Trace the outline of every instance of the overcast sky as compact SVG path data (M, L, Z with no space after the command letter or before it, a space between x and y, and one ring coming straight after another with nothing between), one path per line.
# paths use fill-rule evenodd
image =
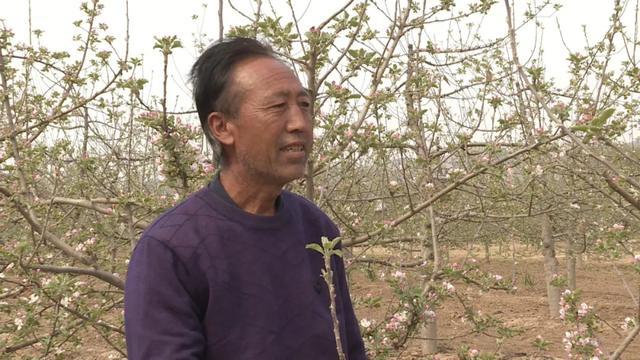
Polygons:
M170 71L180 89L175 89L188 97L189 93L184 80L193 61L197 55L192 45L193 34L203 31L216 38L218 30L217 15L218 0L207 1L199 0L129 0L129 14L131 26L131 55L145 57L145 72L160 68L160 55L152 49L154 36L177 35L186 47L176 52ZM553 77L562 79L563 73L553 74L554 69L566 69L565 62L567 53L557 28L557 22L561 25L564 42L577 51L584 47L583 24L593 42L600 39L609 26L608 21L613 5L613 0L559 0L563 7L557 12L548 11L540 20L545 27L543 39L544 59ZM81 18L80 0L31 0L32 28L44 30L42 43L54 50L71 50L71 39L74 33L73 21ZM28 16L29 0L0 0L0 18L4 20L5 25L14 31L18 41L28 41ZM303 16L303 26L309 27L321 21L329 14L339 8L343 1L331 0L293 0L296 13ZM125 26L125 0L104 0L105 8L101 21L107 23L114 36L123 39ZM504 6L500 0L495 8L485 20L480 30L497 37L506 31ZM523 54L534 41L533 32L525 28L519 35ZM243 19L225 5L225 26L241 23ZM233 0L234 4L250 13L252 0ZM635 2L628 3L627 24L633 24ZM282 11L288 11L285 0L271 0L275 7L281 6ZM524 0L517 0L517 16L522 16ZM146 73L144 77L156 79L158 74ZM198 20L191 20L194 14L201 16ZM204 11L203 4L208 4L208 8Z

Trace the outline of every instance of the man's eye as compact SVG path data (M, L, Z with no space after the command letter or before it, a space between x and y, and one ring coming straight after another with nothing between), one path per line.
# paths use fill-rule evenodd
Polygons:
M275 109L280 109L285 108L287 104L285 103L278 103L271 106L271 107Z
M302 102L300 102L300 106L304 108L310 108L311 105L310 102L304 101Z

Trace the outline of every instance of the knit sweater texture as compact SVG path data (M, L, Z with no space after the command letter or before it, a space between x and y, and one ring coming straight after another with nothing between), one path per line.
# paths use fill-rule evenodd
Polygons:
M125 327L129 360L154 359L278 359L333 360L338 358L330 311L328 289L320 275L325 262L320 254L304 247L309 243L320 243L321 237L334 238L339 235L338 229L322 211L306 199L286 191L281 192L275 216L259 216L248 213L228 201L209 186L195 193L160 217L144 232L131 257L125 289ZM334 255L332 262L336 295L336 304L343 349L348 360L367 359L350 298L342 259Z

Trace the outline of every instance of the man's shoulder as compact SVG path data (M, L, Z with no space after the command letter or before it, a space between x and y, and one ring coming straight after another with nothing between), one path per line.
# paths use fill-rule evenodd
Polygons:
M211 204L205 200L207 188L203 188L189 195L185 199L163 212L142 234L142 238L150 237L169 245L179 240L184 245L190 244L195 245L200 239L193 232L201 232L208 227L214 227L218 221L219 215Z
M281 195L286 203L290 204L294 207L298 207L299 210L319 217L323 217L328 219L328 216L315 204L311 201L304 197L300 195L287 190L283 190Z
M283 200L286 202L293 208L292 210L301 217L303 221L310 221L319 225L327 231L333 236L337 236L338 232L337 227L328 215L319 207L311 201L304 197L295 193L288 191L282 191Z

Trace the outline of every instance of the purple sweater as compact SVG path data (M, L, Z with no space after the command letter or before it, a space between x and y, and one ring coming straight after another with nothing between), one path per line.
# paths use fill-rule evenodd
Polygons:
M129 360L168 359L219 359L223 360L250 359L280 360L289 359L338 359L330 314L328 290L320 276L323 260L319 253L304 248L307 243L320 241L321 236L338 237L338 229L323 212L304 198L286 191L281 194L275 216L259 216L247 213L227 201L217 192L208 187L195 193L183 202L163 215L143 234L134 251L129 266L125 291L125 326ZM334 257L333 265L337 308L343 348L349 360L367 359L348 291L342 259Z

